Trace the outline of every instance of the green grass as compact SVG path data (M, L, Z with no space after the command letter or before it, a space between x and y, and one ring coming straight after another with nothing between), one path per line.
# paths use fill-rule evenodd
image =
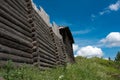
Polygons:
M11 63L8 63L6 66L6 67L0 69L0 76L4 77L7 80L120 80L120 78L114 77L113 77L110 75L116 74L120 75L120 69L117 69L120 67L119 63L115 63L114 61L110 61L98 58L92 58L88 59L81 57L77 57L76 59L76 63L74 64L68 64L67 67L59 67L55 69L50 69L45 71L41 71L36 67L27 66L25 65L19 68L13 68Z

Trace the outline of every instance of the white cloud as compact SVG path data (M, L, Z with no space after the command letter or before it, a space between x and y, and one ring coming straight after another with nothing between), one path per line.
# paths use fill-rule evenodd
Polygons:
M101 12L98 13L101 15L103 15L107 13L110 13L110 10L105 10Z
M73 50L74 52L78 50L79 46L77 44L73 44Z
M105 46L110 47L116 47L120 46L120 32L112 32L110 33L106 36L107 37L99 41L102 42Z
M73 31L72 33L73 35L86 34L90 32L96 28L91 28L90 30L89 28L87 29L77 31Z
M118 11L120 8L120 0L118 0L115 4L111 4L109 7L110 10L113 11Z
M92 30L87 29L85 30L75 31L71 32L75 35L82 34L86 34L90 32Z
M96 17L96 15L93 14L91 15L91 19L93 22Z
M111 4L106 8L102 11L98 13L100 14L98 15L103 15L107 13L110 13L112 11L118 11L120 8L120 0L118 0L115 4Z
M75 57L77 57L76 53L74 56Z
M78 50L75 56L81 56L90 58L91 57L102 57L103 55L103 51L99 48L91 46L85 46L87 47L83 47Z

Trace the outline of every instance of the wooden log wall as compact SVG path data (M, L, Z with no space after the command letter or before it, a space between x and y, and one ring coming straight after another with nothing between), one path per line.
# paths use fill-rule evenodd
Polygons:
M1 0L0 5L0 63L3 63L7 61L7 60L11 60L16 63L21 63L19 64L24 63L31 64L33 63L32 56L32 46L33 48L32 41L31 26L28 22L28 19L27 14L28 16L26 5L27 7L25 0Z
M65 39L64 44L66 51L66 58L67 62L71 63L75 63L75 60L73 54L73 47L71 42L67 36L66 32L64 35L66 36Z
M33 9L34 18L33 16L34 20L35 30L33 36L36 40L36 44L37 44L36 48L37 48L35 53L33 54L34 56L33 55L34 65L40 66L40 68L51 67L49 68L55 67L56 63L56 59L55 50L54 42L52 41L53 37L52 38L51 33L49 27L44 21L38 13Z
M57 58L56 57L57 65L65 65L66 63L66 51L65 46L62 39L58 38L54 32L52 34L54 43L55 45L56 56ZM52 31L52 30L51 29L51 31Z
M65 46L62 40L63 39L59 39L52 30L52 29L42 18L36 11L33 7L32 4L31 0L1 0L0 5L0 64L4 64L6 61L11 60L15 63L18 64L26 63L29 64L37 66L42 69L49 68L53 68L57 65L65 65L66 63L66 51Z

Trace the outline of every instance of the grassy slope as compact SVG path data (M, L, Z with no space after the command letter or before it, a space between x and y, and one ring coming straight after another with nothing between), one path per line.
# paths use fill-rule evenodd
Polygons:
M10 64L7 65L5 69L0 68L0 76L2 76L6 78L8 80L120 80L120 78L111 77L111 75L118 74L120 74L120 70L116 68L120 66L117 65L113 61L103 60L105 59L94 58L88 59L80 57L77 57L76 59L76 63L72 65L68 64L68 66L63 68L52 69L45 71L40 71L38 68L34 67L23 66L23 67L15 69L12 69Z

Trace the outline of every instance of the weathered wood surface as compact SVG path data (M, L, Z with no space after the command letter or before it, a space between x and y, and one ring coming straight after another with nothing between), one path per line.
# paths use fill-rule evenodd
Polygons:
M33 63L32 56L32 52L33 52L32 50L33 46L32 41L33 41L31 37L32 37L31 30L31 26L27 20L28 20L26 5L24 0L1 0L0 7L0 60L1 58L0 62L10 60L19 64L20 63L24 63L31 64Z
M25 25L21 22L17 20L17 19L12 16L9 16L11 15L3 10L0 10L0 15L7 19L11 22L17 25L18 26L19 26L25 30L29 32L31 32L31 30L27 27L25 26L27 25Z
M2 23L7 26L8 26L13 29L22 34L28 37L31 37L31 34L23 29L19 26L15 24L8 20L6 19L8 18L2 17L0 15L0 21L1 25ZM31 41L33 39L28 39Z
M23 63L27 63L32 64L32 59L27 58L14 55L0 52L0 60L6 60L4 61L8 60L12 60L13 62L17 62L20 63L18 62Z
M30 42L32 42L32 39L21 33L17 31L13 28L11 28L11 27L6 25L2 23L0 23L0 26L1 30L6 31L12 33L17 36L22 38L22 39L26 40ZM14 37L14 36L13 35L13 37Z
M19 64L23 63L32 64L37 66L41 68L41 69L51 67L49 68L53 68L57 65L65 65L66 61L66 51L65 46L62 40L57 37L50 27L43 19L35 10L32 6L32 4L31 0L2 0L0 4L0 62L4 62L8 60L11 60Z
M19 50L18 50L14 48L8 47L0 44L0 52L2 52L15 55L28 58L32 58L32 55L29 53Z
M32 46L31 42L28 41L20 37L15 34L12 33L7 30L0 27L0 36L9 40L14 41L12 42L17 42L18 43L26 46L32 48ZM0 25L2 26L1 23Z

